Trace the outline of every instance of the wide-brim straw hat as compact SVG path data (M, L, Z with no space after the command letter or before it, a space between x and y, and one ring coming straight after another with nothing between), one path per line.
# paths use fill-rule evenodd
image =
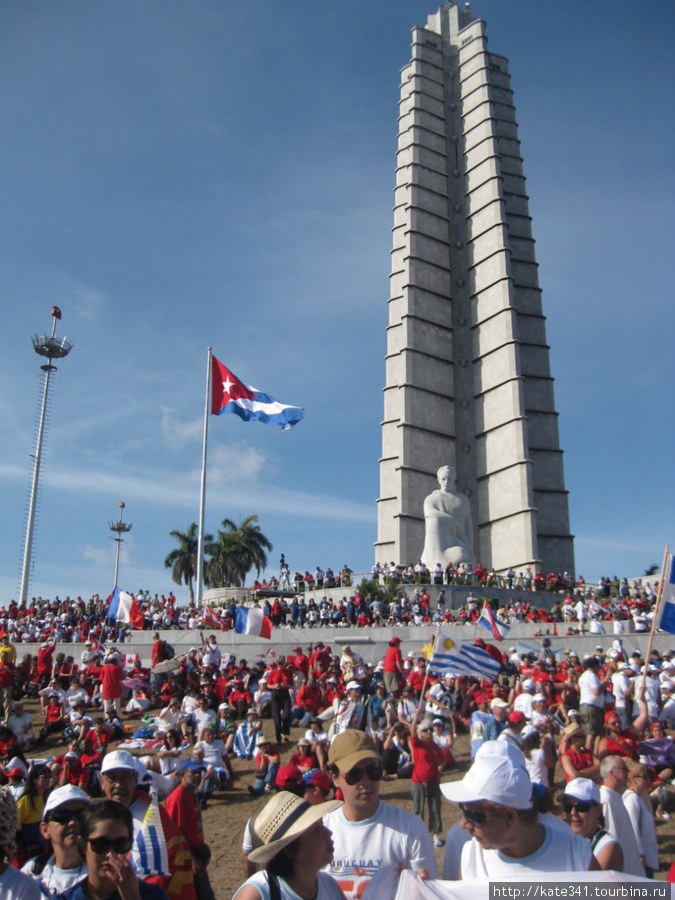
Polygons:
M313 805L299 797L286 791L279 791L251 821L251 828L254 845L259 844L249 855L249 860L259 865L264 865L271 861L277 854L315 824L319 819L342 806L342 801L335 800Z

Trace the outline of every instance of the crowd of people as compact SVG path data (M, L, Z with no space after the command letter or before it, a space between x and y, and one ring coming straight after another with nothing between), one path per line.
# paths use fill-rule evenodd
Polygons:
M158 631L153 634L151 666L124 655L116 644L86 640L77 660L58 660L53 637L41 642L36 667L24 665L9 632L0 633L1 728L0 744L0 896L12 900L36 897L207 900L214 895L209 874L210 854L201 814L216 795L226 800L252 763L254 774L244 788L258 807L242 835L243 884L237 900L267 900L273 890L281 897L393 897L400 868L412 869L425 878L502 878L513 872L612 870L652 878L660 865L657 826L669 820L673 802L668 789L675 775L675 652L625 652L620 639L580 661L572 646L556 656L547 637L536 654L477 640L474 649L500 664L494 678L434 673L434 640L403 658L398 635L391 638L382 661L371 666L348 644L337 654L320 640L305 648L299 643L287 657L271 650L251 663L219 649L216 633L178 658ZM412 799L412 814L380 799L380 786L394 780ZM441 821L444 801L460 805L461 821L446 834ZM465 733L470 746L471 768L456 765L456 742ZM286 764L281 761L294 729L297 736ZM443 863L439 869L435 851L443 846Z

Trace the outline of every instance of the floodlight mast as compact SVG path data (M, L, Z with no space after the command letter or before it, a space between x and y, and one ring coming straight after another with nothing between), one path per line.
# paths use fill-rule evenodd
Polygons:
M120 512L119 519L117 522L109 521L109 529L117 534L115 540L117 544L114 580L113 590L117 587L120 552L120 546L123 541L122 534L128 533L132 527L132 523L125 523L122 519L125 506L124 502L119 502Z
M52 331L51 336L33 337L32 341L34 350L38 355L47 358L47 363L42 365L41 369L45 373L43 394L35 456L33 476L25 541L20 592L20 605L26 605L29 582L31 563L36 501L38 488L45 424L45 420L51 372L58 370L51 360L66 358L72 347L72 343L55 337L56 322L61 319L61 310L55 305L51 312L53 319Z

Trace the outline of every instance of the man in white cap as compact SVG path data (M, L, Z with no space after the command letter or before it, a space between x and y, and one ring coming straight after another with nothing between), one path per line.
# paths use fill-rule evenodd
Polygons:
M507 880L514 875L527 875L547 871L579 872L599 868L588 841L580 836L555 829L540 821L532 802L532 782L523 764L522 753L516 748L496 748L496 755L479 754L463 780L440 785L443 795L452 802L458 803L462 814L461 827L469 832L472 839L462 848L460 877Z
M418 871L422 877L438 878L438 870L430 835L423 822L416 816L381 801L379 795L383 770L378 750L372 739L361 731L349 729L334 738L329 751L328 766L335 788L340 790L344 799L344 807L324 817L324 823L332 833L334 846L333 863L326 869L335 878L349 900L354 900L362 895L365 886L374 878L386 879L397 873L400 865ZM381 894L371 885L374 897Z
M131 864L140 880L163 887L171 900L195 900L195 895L191 853L183 834L157 800L138 788L138 768L134 757L129 752L116 750L106 755L101 768L102 786L106 798L120 803L129 809L133 817L134 827L134 841L131 853Z
M322 721L327 721L334 718L334 734L336 735L348 729L359 729L371 733L372 718L369 706L364 703L361 686L357 681L350 681L347 685L345 698L336 697L331 706L317 716Z
M491 718L486 723L483 732L483 743L490 741L496 741L500 735L508 726L508 715L507 717L508 704L499 697L494 697L490 703L490 710L492 714Z
M23 867L22 871L34 877L39 883L42 892L47 898L62 893L87 877L88 869L79 848L79 813L91 803L89 796L79 787L69 785L53 790L46 801L40 826L40 834L52 851L30 859Z

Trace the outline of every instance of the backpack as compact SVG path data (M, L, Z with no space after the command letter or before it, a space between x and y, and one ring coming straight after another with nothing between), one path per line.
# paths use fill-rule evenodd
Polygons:
M174 658L176 654L175 649L170 643L165 640L162 640L163 655L165 660L169 660Z

